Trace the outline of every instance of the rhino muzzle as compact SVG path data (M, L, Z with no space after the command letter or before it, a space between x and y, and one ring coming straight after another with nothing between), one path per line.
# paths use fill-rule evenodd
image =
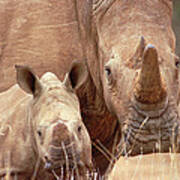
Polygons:
M76 163L77 165L80 161L80 153L76 152L75 148L74 143L72 143L66 146L62 143L62 146L58 147L50 145L49 150L49 151L45 156L45 163L46 161L45 168L48 169L54 169L59 168L65 165L68 165L71 169Z
M129 113L127 119L122 127L122 132L123 136L118 148L118 154L125 155L135 155L143 153L143 154L155 152L166 152L173 151L177 151L178 140L179 124L179 116L176 103L167 93L165 84L162 79L159 66L158 59L158 55L155 47L151 45L147 45L145 49L143 54L143 58L141 70L139 75L134 89L134 93L132 99L132 105L129 109Z
M57 123L57 124L53 126L52 132L52 136L51 141L47 144L49 144L48 147L47 152L44 157L45 164L45 168L46 170L50 170L60 168L69 166L67 167L70 169L71 169L77 166L81 166L81 167L85 166L86 167L90 167L89 162L87 163L85 158L83 157L82 156L82 150L77 143L82 143L78 141L77 141L75 137L68 127L65 123Z

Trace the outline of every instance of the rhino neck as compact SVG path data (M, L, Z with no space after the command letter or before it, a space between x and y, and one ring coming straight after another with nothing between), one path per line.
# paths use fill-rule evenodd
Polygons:
M91 139L96 140L94 139L98 139L104 141L105 141L105 139L111 135L114 130L117 119L111 115L111 114L108 110L104 101L103 97L99 95L99 93L93 82L91 77L89 76L85 84L78 89L78 96L80 100L80 104L82 113L84 120L85 123L90 132L91 136ZM103 137L100 137L101 132L105 133L104 132L104 128L107 128L106 134L107 133L107 137L105 137L106 135L103 134ZM114 127L113 129L113 125L114 123ZM111 125L111 126L108 125L112 124Z
M88 79L84 85L79 89L78 90L78 96L80 100L80 103L82 115L84 122L89 132L91 139L93 142L93 156L95 160L96 167L99 169L101 174L103 174L107 168L110 162L102 153L98 148L101 145L111 153L114 146L115 141L115 137L119 131L119 125L116 118L108 111L102 96L99 95L98 91L93 82L91 77L89 76L88 75ZM117 142L118 141L120 137L119 133L117 137ZM102 147L99 148L102 149ZM102 161L103 158L103 163Z

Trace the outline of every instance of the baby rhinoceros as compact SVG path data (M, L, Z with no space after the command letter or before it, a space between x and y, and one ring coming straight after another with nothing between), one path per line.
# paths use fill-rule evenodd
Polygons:
M90 138L81 118L78 99L73 91L76 86L79 82L72 82L75 80L71 77L71 73L67 73L63 83L53 74L48 72L43 75L41 79L38 78L29 67L23 66L16 66L17 76L17 81L18 85L15 85L7 91L0 94L0 115L0 178L9 179L27 180L32 179L57 179L59 178L64 179L72 176L79 179L83 176L87 176L87 172L90 171L92 165L91 160L91 145Z

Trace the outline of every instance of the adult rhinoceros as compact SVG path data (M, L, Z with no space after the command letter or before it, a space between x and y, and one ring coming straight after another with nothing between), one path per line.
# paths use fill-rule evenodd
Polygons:
M0 101L1 105L0 112L1 115L0 120L0 177L4 179L14 179L16 178L20 180L37 179L57 179L57 175L64 179L70 178L79 179L86 179L87 175L87 168L91 168L91 143L89 135L83 123L80 115L79 102L77 97L73 91L71 84L72 82L69 75L67 75L63 83L52 73L45 73L40 80L28 67L22 66L16 66L17 72L17 81L18 85L15 85L8 90L0 94ZM78 85L73 83L75 88Z
M82 9L78 15L80 24L79 26L86 59L87 59L87 68L89 73L87 81L80 90L78 94L80 100L82 112L86 125L90 129L90 133L93 140L99 139L103 145L112 153L112 142L117 128L116 123L116 118L120 122L122 137L119 146L119 150L118 154L131 155L154 152L167 152L177 145L177 133L179 126L179 114L178 110L179 100L179 77L176 65L177 64L174 52L175 50L175 37L171 26L172 10L172 0L163 0L159 1L153 0L149 1L137 0L87 0L84 6L84 12ZM102 173L108 164L106 160L99 155L99 160L97 157L97 163ZM92 119L90 124L89 116ZM78 3L79 7L82 4Z

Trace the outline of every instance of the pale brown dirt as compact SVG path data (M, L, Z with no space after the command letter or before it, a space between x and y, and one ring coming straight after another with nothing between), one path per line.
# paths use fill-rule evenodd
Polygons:
M113 169L109 176L108 180L159 180L179 180L180 178L180 154L172 154L168 153L170 154L158 154L142 155L134 157L129 158L125 158L121 157L116 164Z

